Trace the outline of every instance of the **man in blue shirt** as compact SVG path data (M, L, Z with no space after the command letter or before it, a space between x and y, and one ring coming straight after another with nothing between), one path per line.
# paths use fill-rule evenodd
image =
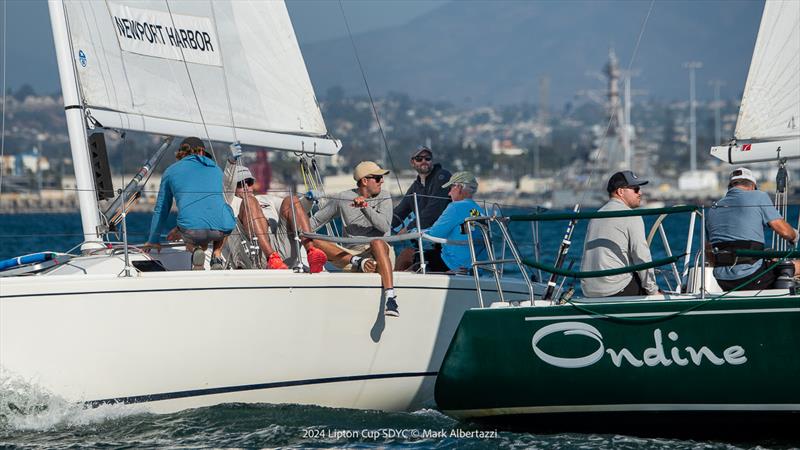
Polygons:
M185 243L188 251L192 252L192 267L196 270L202 270L205 262L205 252L209 243L213 241L213 249L210 263L212 269L223 269L221 253L224 239L235 228L235 218L229 205L225 202L222 191L223 183L223 174L206 150L202 141L195 137L188 137L182 142L179 151L188 154L172 165L163 173L160 187L151 222L150 233L145 248L160 248L159 235L169 214L174 198L178 211L177 223L179 232Z
M765 240L764 229L767 225L782 238L794 244L797 242L798 233L782 218L765 192L757 190L756 178L748 168L738 168L731 173L728 191L725 196L707 211L706 227L715 262L714 275L721 288L727 291L735 288L745 283L740 290L758 290L771 288L777 278L773 270L765 271L771 264L760 259L735 256L733 252L737 249L763 250ZM795 272L800 268L800 264L795 260Z
M463 241L466 245L467 237L461 227L465 219L471 216L485 215L484 211L472 198L477 191L478 185L476 178L471 172L457 172L451 176L449 181L442 186L449 189L448 195L453 200L428 230L423 230L426 235L451 241ZM439 247L424 251L427 269L433 272L458 272L470 269L472 263L469 247L465 245L444 244ZM403 251L397 259L396 267L397 271L407 270L421 259L412 247Z

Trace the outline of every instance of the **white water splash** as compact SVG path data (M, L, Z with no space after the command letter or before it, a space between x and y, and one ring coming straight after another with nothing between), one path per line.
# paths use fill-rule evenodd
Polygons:
M437 410L428 408L424 408L411 412L412 415L417 416L426 417L434 419L441 419L451 421L456 424L458 421Z
M51 430L60 427L68 427L89 425L147 412L147 408L142 405L128 405L120 404L104 405L93 408L82 403L69 402L53 394L36 384L12 375L5 371L0 370L0 430L37 431Z

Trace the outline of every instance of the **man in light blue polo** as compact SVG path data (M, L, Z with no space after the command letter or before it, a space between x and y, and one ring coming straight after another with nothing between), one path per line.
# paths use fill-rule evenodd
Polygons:
M234 228L236 223L232 210L223 197L223 175L200 139L192 136L182 141L179 151L188 154L169 167L163 174L151 222L150 233L145 248L155 248L160 249L159 236L170 211L174 198L178 211L177 224L178 230L186 245L188 251L192 252L192 269L202 271L205 261L205 251L209 244L213 242L211 269L223 269L223 262L221 253L224 239Z
M461 231L464 220L469 217L485 215L484 211L472 198L479 186L476 177L470 172L463 171L453 174L443 188L449 188L448 194L452 201L429 229L423 230L427 235L438 238L467 243L467 235ZM461 272L470 269L472 264L469 245L444 244L424 252L427 269L433 272ZM403 251L397 259L395 270L399 271L406 270L420 261L419 253L410 248Z
M796 245L798 234L781 216L766 193L757 189L757 183L752 171L746 168L737 168L731 174L727 194L706 212L706 227L715 262L714 275L720 287L727 291L738 287L742 290L770 289L778 277L773 270L767 270L770 264L760 258L736 257L733 252L738 249L763 250L765 239L764 230L767 226L784 239ZM795 274L800 268L800 263L795 261Z

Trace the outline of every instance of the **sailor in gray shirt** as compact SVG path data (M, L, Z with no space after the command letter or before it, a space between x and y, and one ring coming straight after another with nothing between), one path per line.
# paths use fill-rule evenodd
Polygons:
M639 216L627 217L596 219L590 220L587 231L582 260L581 271L599 271L652 262L652 258L646 241L643 219ZM631 273L627 273L595 278L585 278L581 280L581 286L585 297L601 297L647 295L657 294L659 289L656 283L654 269L649 269ZM641 186L649 182L639 179L630 171L622 171L614 174L609 180L607 187L610 199L598 211L616 211L629 210L639 207L641 200Z
M392 210L392 200L388 193L380 192L374 197L367 198L361 195L357 188L337 193L328 198L320 199L320 209L310 219L310 225L313 230L319 229L336 217L341 217L343 224L343 236L352 237L378 237L389 236L391 230ZM357 249L366 244L341 244L345 249ZM354 202L360 197L363 206L356 206ZM377 175L382 179L383 175Z
M303 232L319 229L336 217L342 217L344 237L378 237L390 236L393 208L391 197L381 190L385 177L389 172L371 161L363 161L355 167L353 177L356 183L356 189L344 191L320 201L320 209L307 219L305 206L295 197L287 197L282 206L281 214L289 225L289 230L293 232L292 222L296 220L298 229ZM382 240L373 240L369 243L357 244L338 244L320 239L304 239L303 246L315 246L323 251L331 263L338 267L358 272L376 272L380 274L386 300L385 315L395 317L399 316L393 282L394 253L392 247ZM294 209L290 204L294 200Z

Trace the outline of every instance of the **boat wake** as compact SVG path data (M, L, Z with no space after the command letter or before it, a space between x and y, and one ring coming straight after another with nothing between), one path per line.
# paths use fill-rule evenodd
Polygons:
M133 415L146 413L147 409L141 405L104 405L94 408L84 404L70 402L52 394L37 384L21 379L6 372L0 372L0 432L23 431L43 431L63 427L70 427L90 425Z

